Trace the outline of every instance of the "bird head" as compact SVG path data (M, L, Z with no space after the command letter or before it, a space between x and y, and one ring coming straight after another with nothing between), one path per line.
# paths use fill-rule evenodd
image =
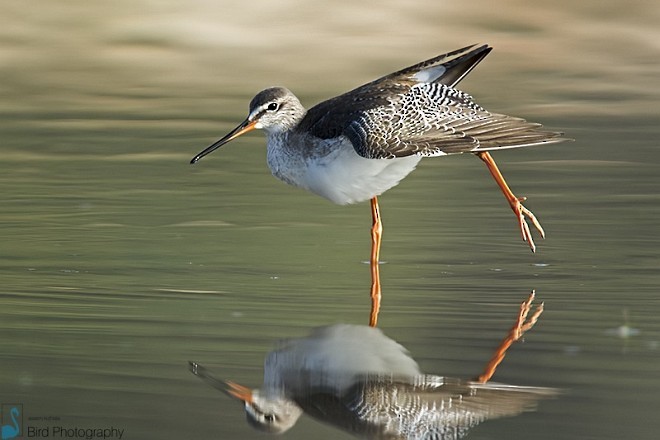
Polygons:
M281 434L294 426L303 411L295 402L285 397L283 393L264 395L258 389L254 390L234 382L217 379L210 375L204 367L194 362L189 362L191 372L225 394L244 403L247 421L250 426L261 431L273 434Z
M305 109L295 95L285 87L271 87L260 92L251 100L248 117L234 129L194 157L190 162L193 164L225 144L242 135L255 129L263 129L270 134L282 133L294 128L300 121L305 113Z
M294 402L284 397L277 397L273 396L269 397L260 395L259 390L252 390L251 401L244 401L247 421L249 425L258 430L273 434L280 434L288 430L293 427L303 412L301 408Z

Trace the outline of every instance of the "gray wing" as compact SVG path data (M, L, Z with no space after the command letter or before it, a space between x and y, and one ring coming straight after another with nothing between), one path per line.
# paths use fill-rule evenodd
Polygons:
M345 136L351 141L357 153L365 158L393 158L413 155L432 156L508 148L515 148L563 141L561 133L542 130L540 124L531 123L521 119L488 112L476 104L471 96L454 88L492 49L486 45L477 47L471 46L433 58L388 75L311 108L300 123L298 129L324 139Z
M325 139L336 137L342 135L347 127L361 115L370 110L389 105L392 101L408 93L413 86L423 83L433 83L454 86L464 78L492 49L486 45L477 46L473 45L435 57L380 78L334 98L320 103L309 109L297 129L309 133L317 137Z
M539 399L556 395L556 390L544 388L524 387L496 384L480 384L453 379L427 375L417 377L413 382L397 381L368 381L356 389L350 402L351 413L370 429L364 431L374 433L369 439L415 439L419 438L443 440L454 440L464 437L472 427L489 419L516 415L522 412L534 409Z
M561 133L542 130L540 124L529 122L523 119L488 112L474 102L470 95L442 84L425 83L414 86L404 95L386 105L361 112L346 127L343 134L350 139L359 155L369 158L393 158L413 155L432 156L520 147L564 141Z

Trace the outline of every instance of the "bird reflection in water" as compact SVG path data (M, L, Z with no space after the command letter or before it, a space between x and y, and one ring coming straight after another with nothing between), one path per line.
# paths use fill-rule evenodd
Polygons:
M340 324L318 328L305 338L285 340L266 356L263 387L253 390L233 382L216 379L201 365L190 361L191 372L226 394L244 402L248 423L257 429L271 433L282 433L291 428L303 413L364 439L458 439L464 437L469 429L486 420L513 415L534 409L538 400L555 395L555 389L487 383L504 356L507 348L533 326L542 311L542 305L528 318L534 293L523 302L516 323L495 353L482 375L471 381L424 374L405 348L374 327Z

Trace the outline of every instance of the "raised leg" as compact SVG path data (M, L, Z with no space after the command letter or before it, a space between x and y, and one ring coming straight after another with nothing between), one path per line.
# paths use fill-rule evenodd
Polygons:
M527 242L534 253L536 249L528 224L524 216L528 217L540 234L542 238L546 237L543 229L533 213L523 206L521 202L525 201L526 197L516 197L508 186L491 155L487 152L479 152L475 154L485 163L496 182L500 188L511 207L517 217L523 240Z
M379 313L381 298L381 288L379 274L379 256L382 233L382 223L380 218L378 201L376 197L371 199L372 224L371 233L371 239L372 243L370 259L371 281L371 288L370 292L371 300L371 309L369 323L370 327L376 327Z
M516 322L507 335L498 347L486 367L483 374L477 377L476 381L480 383L486 383L491 379L499 365L503 360L509 347L521 338L523 334L534 326L544 309L543 302L539 305L528 321L526 320L531 308L532 303L535 297L535 293L533 290L528 299L521 304L519 313Z

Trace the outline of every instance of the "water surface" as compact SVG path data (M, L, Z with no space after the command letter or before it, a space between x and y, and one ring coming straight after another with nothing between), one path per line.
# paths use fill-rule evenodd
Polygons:
M244 118L249 100L261 87L286 84L308 105L425 58L476 42L487 42L496 48L461 86L488 109L525 117L566 132L575 142L494 155L516 194L524 195L548 232L535 255L520 241L513 216L482 163L470 155L423 161L416 172L380 199L385 229L381 268L384 296L380 328L409 349L425 372L467 378L477 375L510 325L518 305L533 288L547 308L539 323L509 354L494 379L519 385L557 387L566 391L558 399L541 402L538 412L482 424L468 438L656 438L660 387L659 269L660 167L658 158L660 67L657 5L653 2L520 2L460 4L380 2L197 2L33 3L5 2L1 8L0 217L3 237L0 258L0 402L22 402L26 426L123 427L126 438L255 438L236 403L200 383L186 368L193 359L236 381L257 387L261 382L263 357L277 338L307 335L311 327L341 322L365 324L368 318L368 204L340 207L274 180L266 168L263 136L244 136L193 167L188 159ZM285 438L350 438L340 432L305 418ZM31 421L27 418L52 417L57 421Z

